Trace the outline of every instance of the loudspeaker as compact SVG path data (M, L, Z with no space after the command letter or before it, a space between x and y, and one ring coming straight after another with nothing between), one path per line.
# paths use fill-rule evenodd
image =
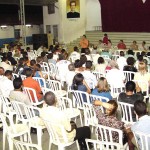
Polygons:
M47 34L33 34L32 37L33 45L33 49L36 50L42 45L43 45L43 46L48 48L48 39Z

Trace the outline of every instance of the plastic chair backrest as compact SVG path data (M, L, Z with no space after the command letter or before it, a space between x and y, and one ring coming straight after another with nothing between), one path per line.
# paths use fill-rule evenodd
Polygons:
M133 109L134 105L132 104L122 102L118 102L118 103L120 106L121 107L122 121L126 123L133 123Z
M42 150L42 149L39 145L35 144L31 144L29 143L20 141L13 139L13 142L15 146L16 150L31 150L29 149L36 150Z
M134 134L134 138L135 136L136 143L138 147L138 149L143 150L150 150L150 141L149 143L150 139L150 134L146 134L141 132L133 132Z
M109 149L114 150L121 150L121 145L119 143L107 142L101 142L98 140L89 139L85 139L88 150L90 150L89 145L90 144L94 145L93 146L93 150L111 150Z

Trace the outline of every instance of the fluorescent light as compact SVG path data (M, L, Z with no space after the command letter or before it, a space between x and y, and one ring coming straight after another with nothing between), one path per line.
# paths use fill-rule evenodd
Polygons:
M31 25L29 24L25 25L28 27L31 27Z
M6 28L8 26L4 25L1 25L0 27L2 28Z

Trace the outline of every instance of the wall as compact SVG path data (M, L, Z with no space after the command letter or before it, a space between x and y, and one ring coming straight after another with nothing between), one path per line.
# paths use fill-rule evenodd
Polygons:
M0 27L0 47L3 47L3 44L13 42L16 40L14 36L14 29L21 29L21 26L17 25L19 26L8 26L7 28L1 29ZM40 29L38 25L34 25L31 27L26 27L26 31L27 43L31 43L32 41L32 34L39 34L40 32L39 28Z
M101 11L101 7L99 1L100 0L86 0L86 14L87 18L86 31L90 31L95 30L94 26L102 26L101 17L101 13L100 15Z
M86 21L86 12L85 14L86 6L86 0L80 0L80 18L78 19L67 19L66 16L66 0L62 0L57 3L56 4L56 5L58 8L59 9L55 8L55 14L48 14L48 11L46 6L43 7L44 23L44 30L46 34L46 25L58 25L58 38L59 42L63 43L67 43L72 41L76 39L85 33Z

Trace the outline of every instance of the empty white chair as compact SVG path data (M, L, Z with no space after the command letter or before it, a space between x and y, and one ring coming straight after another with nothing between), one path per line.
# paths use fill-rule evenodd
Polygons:
M32 144L25 142L20 141L13 139L13 142L15 146L16 150L31 150L29 149L38 150L42 150L42 148L36 144Z
M77 150L79 150L79 145L77 140L75 141L70 142L68 138L67 137L66 131L64 127L61 125L57 124L44 120L44 122L46 126L50 137L49 146L49 150L51 150L51 147L52 143L58 146L58 150L64 150L65 148L66 147L71 145L76 142L77 146ZM58 132L59 130L59 134Z
M129 124L127 123L132 123L136 121L136 120L134 120L133 121L133 117L134 117L136 116L133 116L133 110L134 105L132 104L130 104L122 102L118 102L118 104L119 104L121 109L121 113L122 119L121 120L126 123ZM137 119L135 118L134 118L135 119Z
M150 134L145 134L141 132L134 132L133 131L136 142L137 148L140 150L150 150L150 141L149 143L150 139Z
M47 84L48 82L48 88L53 91L54 91L57 97L61 96L59 97L63 96L66 96L67 94L68 93L64 90L62 90L61 85L62 84L58 81L54 80L48 80Z
M57 70L57 68L55 64L51 63L49 63L49 66L50 72L49 72L51 77L54 79L56 78Z
M13 119L13 118L8 115L7 115L0 113L0 117L2 121L3 127L3 150L5 150L6 135L8 140L9 146L9 150L13 150L13 138L18 137L22 138L21 139L22 141L23 139L23 137L22 137L23 135L25 139L26 137L27 142L31 142L30 131L28 125L24 124L14 124ZM6 120L6 118L9 122L9 125L8 122Z
M98 140L88 139L84 140L86 141L87 149L90 150L89 145L89 144L93 144L93 150L121 150L121 145L119 143L107 142L101 142Z
M37 137L38 145L41 146L42 146L42 140L41 142L42 136L42 131L45 127L45 126L42 120L38 117L40 111L41 110L36 107L26 105L23 103L15 101L12 101L11 103L17 114L18 120L22 122L24 124L28 124L30 128L33 127L31 128L36 128L37 130Z

